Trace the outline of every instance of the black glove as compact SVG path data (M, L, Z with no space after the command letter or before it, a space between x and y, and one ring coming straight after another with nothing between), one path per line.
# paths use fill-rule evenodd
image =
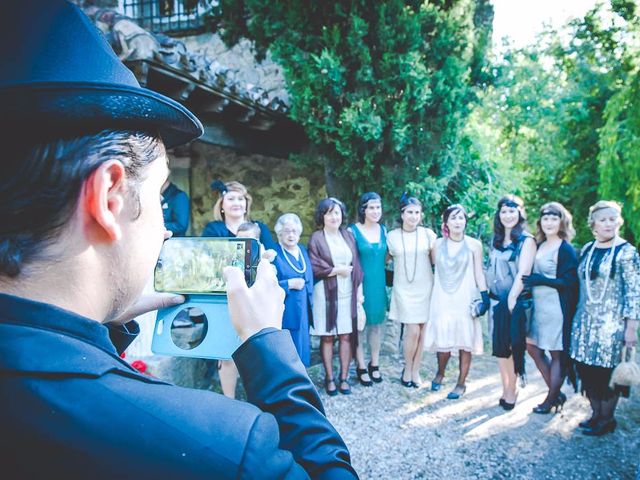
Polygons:
M525 287L531 287L548 284L548 278L543 275L537 273L533 273L529 275L523 275L522 280Z
M490 299L488 291L484 291L480 292L481 297L482 301L482 305L478 311L479 315L480 316L484 315L488 310L490 306Z

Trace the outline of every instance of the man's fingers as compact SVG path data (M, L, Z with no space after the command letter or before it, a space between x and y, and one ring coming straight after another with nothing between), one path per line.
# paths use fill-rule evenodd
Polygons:
M169 293L157 293L155 299L155 304L156 308L152 308L152 310L166 308L174 306L181 304L185 302L185 296L181 295Z
M262 253L262 257L260 257L269 261L269 262L273 262L277 256L277 252L275 250L271 249L267 249Z
M225 280L227 288L227 294L233 294L243 290L247 289L247 287L243 272L237 267L232 266L228 266L223 269L223 277Z
M276 282L277 284L277 279L275 266L270 263L265 257L259 263L257 269L256 282L260 281L263 282L265 281L270 282Z

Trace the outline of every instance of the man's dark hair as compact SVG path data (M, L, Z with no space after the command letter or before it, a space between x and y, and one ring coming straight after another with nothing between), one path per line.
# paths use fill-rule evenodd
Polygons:
M342 223L340 227L341 229L344 224L346 219L346 208L343 202L333 197L328 197L320 201L316 209L314 218L316 223L317 227L322 228L324 227L324 215L331 210L336 206L340 208L342 215Z
M118 160L125 166L127 180L132 187L132 192L137 196L139 182L142 177L143 168L159 157L164 151L160 137L146 133L129 131L105 130L95 134L72 138L35 142L28 144L3 136L3 173L0 182L0 276L17 277L25 265L43 256L47 246L54 242L75 212L83 183L94 170L108 160Z

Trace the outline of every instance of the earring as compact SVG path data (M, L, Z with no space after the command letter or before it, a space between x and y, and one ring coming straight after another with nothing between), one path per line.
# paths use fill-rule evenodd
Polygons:
M220 211L220 213L224 213L224 209L221 208Z

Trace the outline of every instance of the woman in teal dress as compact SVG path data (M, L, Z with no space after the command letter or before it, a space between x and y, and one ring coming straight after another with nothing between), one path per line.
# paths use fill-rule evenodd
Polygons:
M379 371L379 359L382 335L382 325L385 321L387 308L387 297L385 283L385 259L387 251L386 234L386 229L380 222L382 215L381 196L374 192L367 192L360 197L358 208L358 223L351 225L350 228L355 237L361 263L364 273L363 288L367 338L371 355L370 360L365 368L364 352L362 342L358 342L356 354L357 372L360 383L365 386L370 386L374 382L378 383L382 381L382 377ZM363 336L364 329L357 334Z

